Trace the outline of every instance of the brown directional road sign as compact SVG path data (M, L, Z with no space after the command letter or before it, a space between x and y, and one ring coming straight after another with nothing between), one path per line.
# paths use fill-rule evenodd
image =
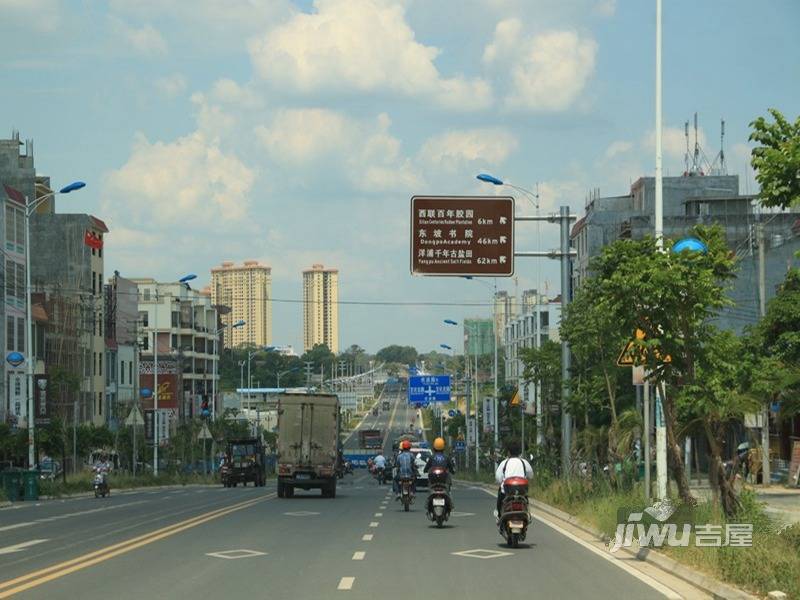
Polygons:
M510 276L514 274L514 200L510 197L470 197L414 196L411 200L411 271L413 275L442 276Z

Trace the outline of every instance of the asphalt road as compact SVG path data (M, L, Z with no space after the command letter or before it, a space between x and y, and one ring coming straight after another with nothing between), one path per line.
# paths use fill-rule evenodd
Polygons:
M694 597L666 574L653 578L565 530L535 521L527 545L513 550L504 547L491 518L493 496L477 486L454 485L455 512L447 527L439 531L425 519L422 494L408 514L390 496L389 491L361 472L341 481L336 499L321 499L318 491L298 492L293 499L276 499L273 481L264 488L189 487L180 489L112 494L111 498L51 501L0 510L0 599L16 594L23 598L114 598L118 600L148 598L318 598L389 599L423 595L436 598L625 598ZM393 435L406 425L411 412L394 398Z

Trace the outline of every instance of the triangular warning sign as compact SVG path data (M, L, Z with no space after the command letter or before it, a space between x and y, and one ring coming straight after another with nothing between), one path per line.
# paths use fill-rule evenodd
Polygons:
M511 407L512 406L516 406L520 405L521 400L520 399L519 389L518 388L515 392L515 393L510 402Z
M631 367L635 365L634 357L632 351L634 347L634 341L629 341L619 355L616 362L617 366L624 367Z

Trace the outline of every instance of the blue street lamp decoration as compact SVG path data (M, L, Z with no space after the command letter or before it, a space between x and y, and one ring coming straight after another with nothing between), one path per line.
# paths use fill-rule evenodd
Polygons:
M444 319L444 323L449 325L456 326L458 325L458 322L454 321L456 320L448 319Z
M197 274L187 274L178 281L181 283L186 283L197 278Z
M440 344L440 347L449 351L452 350L452 347L446 344Z
M14 351L9 353L6 358L6 361L13 367L17 367L21 365L25 362L25 356L19 352Z
M477 179L484 182L499 186L504 185L503 181L489 174L481 173L476 176Z
M674 253L680 253L684 251L697 252L704 254L708 253L708 246L702 241L693 237L689 237L680 240L675 243L672 248Z
M142 398L148 398L152 397L153 393L151 389L144 387L140 389L140 394Z
M245 322L247 321L241 320L239 321L238 321L231 326L234 328L238 328L243 326L247 323Z
M58 193L65 194L69 193L75 191L82 188L86 186L85 182L80 181L76 181L60 189Z

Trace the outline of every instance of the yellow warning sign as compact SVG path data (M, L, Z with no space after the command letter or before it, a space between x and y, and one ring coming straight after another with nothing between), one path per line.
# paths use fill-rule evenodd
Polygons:
M514 395L511 400L510 405L513 406L519 406L521 402L519 391L519 389L517 389Z
M620 353L616 362L617 366L624 367L632 367L646 362L646 350L642 349L637 350L635 340L641 341L645 339L645 332L638 328L635 333L635 339L628 342ZM662 361L667 363L671 362L671 356L667 355ZM655 355L657 359L661 359L660 354L656 351Z

